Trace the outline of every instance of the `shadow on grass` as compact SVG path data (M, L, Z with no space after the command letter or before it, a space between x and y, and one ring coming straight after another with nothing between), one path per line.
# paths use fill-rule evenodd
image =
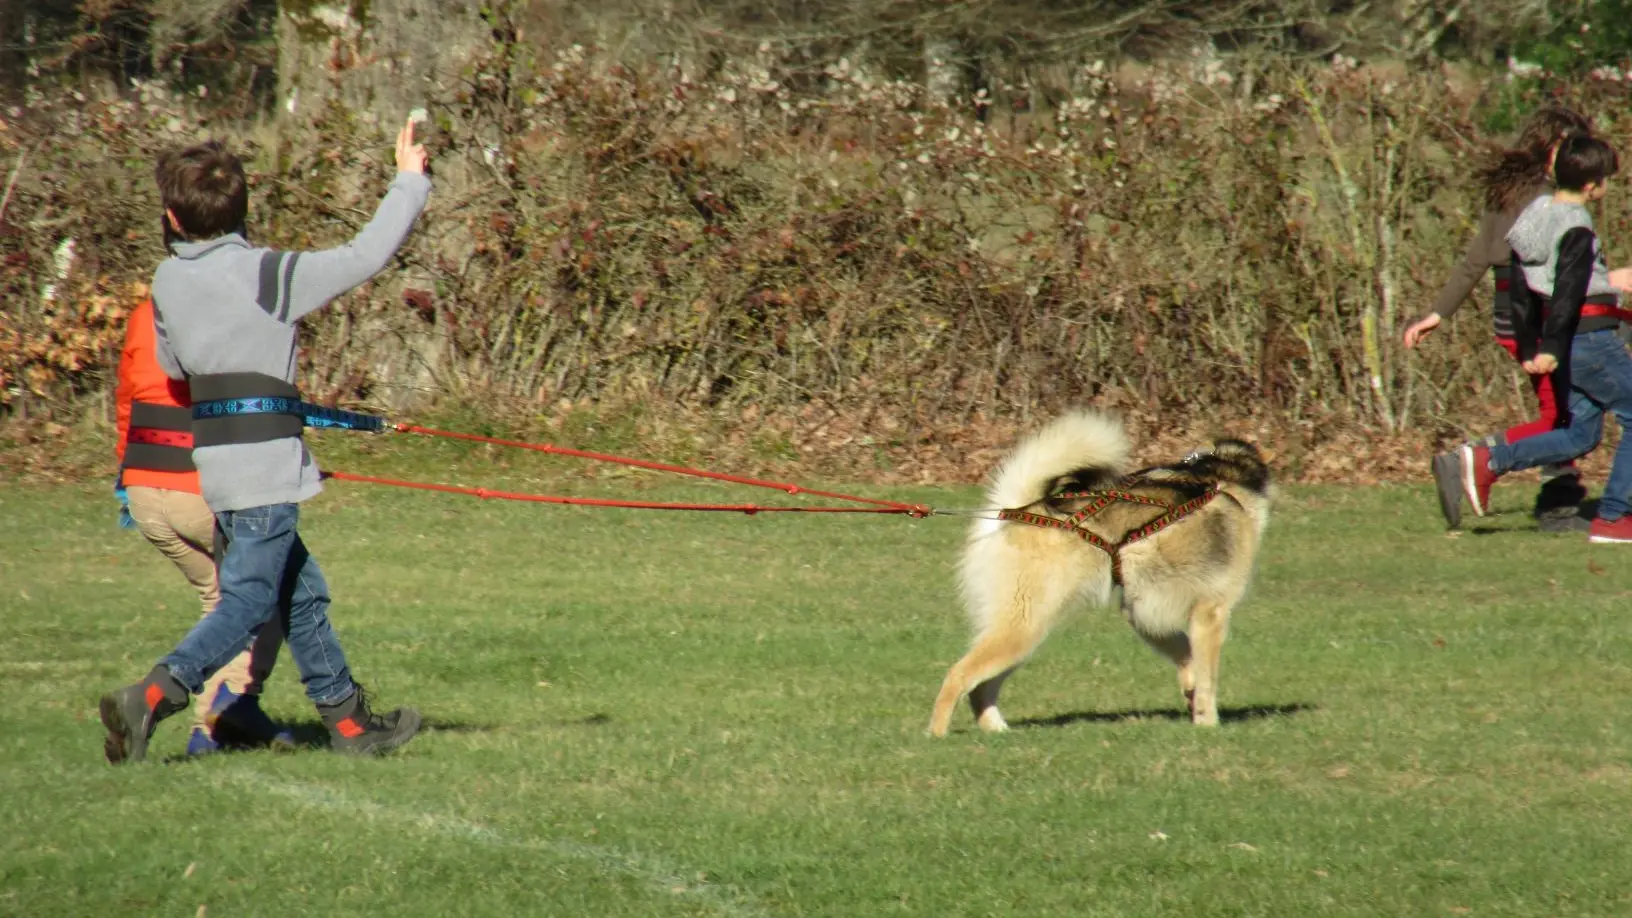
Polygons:
M1474 536L1486 536L1512 534L1531 534L1583 536L1586 532L1585 524L1576 530L1555 531L1541 530L1529 510L1510 513L1500 513L1484 518L1488 520L1499 517L1508 517L1518 520L1511 525L1474 525L1464 528L1467 533ZM1577 509L1577 517L1584 522L1589 522L1596 517L1599 504L1599 498L1592 498L1582 502Z
M1523 521L1512 525L1484 525L1468 527L1464 530L1471 536L1483 537L1509 535L1538 536L1569 536L1579 538L1586 537L1592 516L1579 516L1580 522L1569 529L1541 529L1537 522L1526 515Z
M309 720L290 723L278 723L279 729L289 733L293 741L292 745L268 745L228 741L218 749L206 755L172 755L162 760L164 764L176 764L224 754L267 752L280 755L301 753L318 750L327 751L331 745L329 730L318 720ZM489 725L430 719L423 719L418 735L434 732L482 732L495 729Z
M1119 723L1144 720L1189 721L1191 715L1182 708L1096 712L1073 712L1046 718L1029 718L1010 722L1011 728L1062 727L1077 723ZM1317 709L1315 705L1304 703L1280 704L1219 709L1220 723L1235 723L1275 717L1285 717Z
M319 721L303 721L290 724L281 725L293 734L297 749L317 748L326 749L331 745L328 729ZM423 718L419 731L420 735L434 732L467 733L486 732L495 728L491 725Z
M1509 528L1499 527L1476 527L1465 529L1468 535L1478 537L1501 536L1565 536L1579 538L1583 538L1587 535L1587 531L1584 527L1578 530L1562 531L1543 531L1533 525L1527 526L1521 526Z

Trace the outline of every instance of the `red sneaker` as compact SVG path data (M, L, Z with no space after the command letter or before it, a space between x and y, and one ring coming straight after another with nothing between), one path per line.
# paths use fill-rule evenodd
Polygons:
M1500 476L1489 468L1490 451L1486 446L1469 444L1460 448L1460 456L1462 468L1463 489L1476 515L1485 516L1488 512L1491 487Z
M1596 543L1632 543L1632 515L1621 517L1613 521L1607 521L1601 518L1593 519L1589 531L1589 541Z

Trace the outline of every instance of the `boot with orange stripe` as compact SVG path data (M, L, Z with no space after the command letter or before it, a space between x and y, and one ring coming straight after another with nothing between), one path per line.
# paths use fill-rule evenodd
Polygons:
M189 700L189 692L162 666L156 666L142 682L103 696L99 704L101 720L107 731L104 750L107 760L113 764L143 759L155 725L161 720L185 709Z
M359 684L350 696L337 704L317 706L323 721L330 731L331 747L338 752L354 755L376 755L403 745L415 735L421 723L421 717L414 708L400 708L379 716L371 711L363 686Z

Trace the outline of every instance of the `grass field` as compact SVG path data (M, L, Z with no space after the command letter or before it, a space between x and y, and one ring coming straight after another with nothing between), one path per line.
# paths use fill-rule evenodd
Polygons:
M1183 721L1172 671L1108 609L1080 615L1007 685L1003 708L1016 730L979 735L964 708L949 739L933 742L923 731L942 675L968 639L951 577L963 523L947 519L666 514L528 506L338 483L306 509L302 529L334 587L334 616L355 670L385 704L418 705L431 728L388 760L349 761L319 748L181 760L184 716L160 728L149 765L113 769L102 762L95 697L145 672L193 620L194 601L181 577L135 533L114 528L112 499L98 486L0 491L0 915L1076 916L1632 916L1632 551L1531 532L1521 511L1530 486L1504 488L1488 531L1447 537L1426 488L1292 489L1279 504L1251 593L1224 651L1223 727L1204 732ZM266 695L272 715L319 734L287 656ZM477 477L472 453L440 473L491 486L528 487L526 467ZM664 487L644 494L775 499L725 488ZM967 507L973 491L908 491L891 495ZM577 483L579 493L626 495L635 479Z

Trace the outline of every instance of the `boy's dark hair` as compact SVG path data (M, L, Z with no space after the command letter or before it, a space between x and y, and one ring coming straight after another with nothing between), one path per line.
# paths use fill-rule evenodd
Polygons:
M1564 106L1549 105L1536 110L1527 118L1513 147L1495 150L1475 175L1483 189L1487 208L1496 211L1505 210L1519 203L1522 195L1546 181L1549 156L1554 145L1571 136L1587 136L1591 134L1591 124L1584 116Z
M173 212L183 237L196 240L209 239L240 230L246 220L248 203L247 185L241 162L218 141L208 142L161 155L154 173L164 207Z
M1559 148L1554 165L1555 180L1558 187L1570 191L1579 191L1589 184L1596 183L1600 184L1618 171L1618 154L1608 143L1593 137L1574 136L1565 139Z

